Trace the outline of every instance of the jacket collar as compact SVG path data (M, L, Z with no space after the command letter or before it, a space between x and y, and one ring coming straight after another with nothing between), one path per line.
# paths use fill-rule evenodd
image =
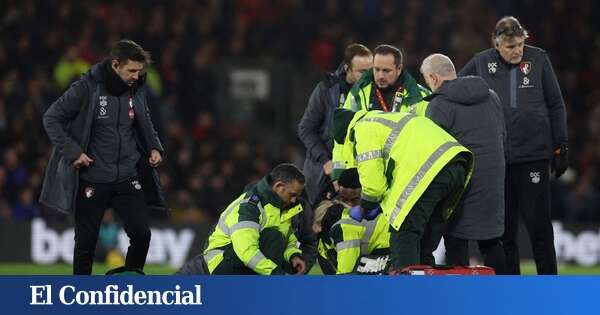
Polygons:
M404 70L403 71L400 77L404 83L404 86L407 91L408 96L407 97L406 102L411 105L420 102L422 99L421 90L420 90L416 81L412 75L408 71Z
M405 102L410 105L416 104L422 100L422 96L420 90L416 81L412 75L405 69L403 69L398 81L402 83L407 92L407 96ZM370 84L374 84L374 77L372 71L367 71L352 88L351 92L354 97L358 99L360 91L368 85Z
M342 62L337 68L335 72L332 74L340 78L344 78L345 80L346 71L344 71L344 63Z
M344 84L348 85L350 84L345 81L346 77L346 71L344 71L343 67L343 63L341 63L335 71L327 74L325 77L325 82L327 83L328 87L330 87L336 84Z
M290 207L283 209L283 202L279 196L273 191L270 184L269 185L268 175L267 175L257 183L255 190L260 197L263 206L271 205L281 211L281 220L284 221L294 216L302 211L304 209L300 203L292 205Z
M112 69L111 64L111 60L108 58L93 66L90 70L90 75L98 82L103 83L110 94L116 96L122 96L125 92L130 91L134 94L145 84L146 74L141 75L139 79L135 83L133 86L130 86L123 81Z
M498 60L500 64L502 64L509 68L517 66L519 66L520 63L515 64L511 64L505 61L504 59L496 48L491 48L492 52L491 53L494 59ZM522 62L529 59L529 54L531 46L526 44L525 44L523 49L523 53Z
M498 60L499 64L501 64L508 68L510 68L514 66L514 65L507 62L504 59L496 48L492 48L493 50L493 52L492 53L495 59Z
M261 198L263 205L270 204L280 209L284 208L283 207L283 202L279 196L273 191L270 185L268 179L268 175L267 175L257 183L256 190L257 188L257 192Z
M281 221L286 221L290 219L296 215L303 211L303 206L299 203L294 205L293 204L290 208L283 210L282 209L281 217Z

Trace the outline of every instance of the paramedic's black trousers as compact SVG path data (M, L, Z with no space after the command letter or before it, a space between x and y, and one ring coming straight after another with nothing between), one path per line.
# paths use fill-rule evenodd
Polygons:
M260 232L259 244L259 248L265 257L273 261L274 263L290 272L291 272L289 264L284 262L283 254L288 244L282 233L275 228L267 228ZM223 257L223 261L213 270L212 274L231 275L256 275L257 273L244 265L244 264L235 253L231 244L224 249Z
M437 247L445 231L446 223L445 214L447 207L447 198L462 191L464 186L466 172L463 162L451 162L440 171L408 214L398 231L390 226L391 267L400 269L410 265L421 264L434 265L435 261L432 253Z

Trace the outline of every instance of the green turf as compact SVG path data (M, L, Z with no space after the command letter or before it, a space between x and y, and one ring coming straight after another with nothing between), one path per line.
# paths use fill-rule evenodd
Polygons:
M0 275L67 275L72 274L72 265L68 264L57 264L43 265L24 263L0 263ZM167 265L154 265L150 264L145 266L144 272L149 275L165 275L172 274L177 270ZM106 264L100 263L94 263L93 268L93 275L101 275L106 273L110 269Z
M559 264L558 271L559 275L600 275L600 266L596 266L586 267L576 265L568 264ZM529 275L536 275L536 270L535 265L532 261L527 263L522 263L521 268L522 274Z

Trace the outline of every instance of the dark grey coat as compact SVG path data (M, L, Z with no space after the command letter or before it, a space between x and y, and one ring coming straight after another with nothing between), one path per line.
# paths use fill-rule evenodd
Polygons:
M72 166L73 161L77 159L83 152L87 152L93 121L94 108L99 105L99 91L103 90L104 78L100 69L100 64L96 64L64 93L58 100L53 103L43 116L44 127L54 147L46 170L39 202L52 209L67 213L73 213L75 208L76 193L78 189L79 177L79 171ZM138 164L138 172L145 195L147 204L152 208L166 209L164 195L155 169L150 167L147 161L151 149L156 149L163 153L163 148L151 121L146 102L146 87L142 86L135 91L133 98L135 117L135 133L137 146L142 157Z
M309 203L314 206L318 202L320 197L326 192L330 184L330 179L323 173L323 165L332 158L332 149L333 145L331 125L334 109L340 106L350 87L344 80L346 73L340 68L335 72L330 74L323 80L317 84L310 97L306 108L302 118L298 125L298 136L303 143L306 149L306 155L303 172L306 177L305 191L306 191Z
M505 115L507 130L507 164L511 164L548 159L552 156L553 151L568 142L565 105L560 88L551 63L546 52L536 47L525 45L521 63L514 65L506 63L495 48L485 50L475 55L460 72L458 76L471 75L481 76L498 95L501 101Z
M505 124L501 104L495 92L491 90L481 77L468 76L444 82L439 89L425 99L430 100L426 115L457 139L460 143L472 151L474 155L474 169L470 183L457 210L451 220L448 231L451 235L459 238L473 240L484 240L502 236L504 229L504 194L505 160L504 144L506 135Z

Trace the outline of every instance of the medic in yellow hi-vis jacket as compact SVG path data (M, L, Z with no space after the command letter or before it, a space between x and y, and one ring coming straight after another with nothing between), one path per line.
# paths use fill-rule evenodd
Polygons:
M248 191L231 203L221 215L215 229L209 238L207 247L204 252L204 258L211 274L257 274L261 275L284 274L284 270L300 274L304 273L305 265L301 255L301 251L297 246L297 240L291 228L291 218L302 211L302 206L298 203L298 199L304 187L305 180L303 174L293 164L281 164L276 167L264 178Z
M337 255L337 274L346 274L355 271L356 266L361 256L372 255L378 255L385 256L390 254L389 244L390 238L389 225L385 217L380 214L374 219L370 221L363 219L360 223L351 218L349 212L351 208L344 208L340 220L333 224L329 233L335 247Z
M387 221L383 215L378 215L376 219L358 222L349 217L349 210L360 203L361 192L357 169L353 168L344 171L341 175L339 180L340 188L337 196L332 200L324 200L315 211L313 228L319 235L319 257L322 269L325 274L347 274L352 272L374 274L381 273L385 268L387 259L389 255L389 244L390 234ZM379 270L368 269L364 267L357 269L359 259L364 256L382 257L383 264ZM320 260L328 260L326 265ZM326 268L324 266L331 266Z
M334 137L337 142L343 144L344 159L351 165L357 165L362 189L361 206L350 209L350 216L360 222L365 216L374 217L373 213L381 209L390 226L391 265L394 273L401 268L414 264L435 264L432 253L440 241L446 221L452 212L469 181L473 165L472 153L429 119L408 113L386 113L379 111L364 111L354 112L338 108L334 114Z
M354 111L365 110L381 110L385 112L409 112L424 117L429 102L423 99L431 93L428 89L418 84L412 76L403 66L403 54L398 48L388 45L379 45L374 49L373 70L365 73L353 86L349 93L342 108ZM335 182L343 170L354 166L344 164L341 158L336 159L340 154L341 147L338 143L334 142L332 157L333 168L331 179Z

